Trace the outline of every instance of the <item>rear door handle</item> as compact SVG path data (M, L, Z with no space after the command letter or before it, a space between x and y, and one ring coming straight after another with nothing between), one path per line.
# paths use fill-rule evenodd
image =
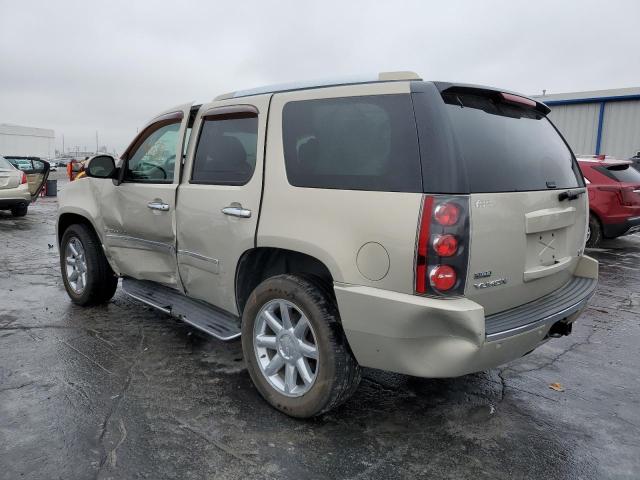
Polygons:
M168 204L164 203L161 201L152 201L147 204L148 208L149 208L153 210L165 211L169 211L170 207Z
M226 207L221 210L222 213L226 215L233 216L241 218L251 218L251 210L245 209L241 205L237 204L233 204Z

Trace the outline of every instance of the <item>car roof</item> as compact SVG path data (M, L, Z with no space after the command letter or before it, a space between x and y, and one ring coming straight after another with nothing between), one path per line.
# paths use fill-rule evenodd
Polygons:
M406 71L400 71L396 72L381 72L376 75L368 75L347 77L312 81L305 81L271 85L231 92L216 96L214 100L222 100L250 96L272 93L278 93L291 91L311 89L336 86L401 81L410 81L421 80L420 76L414 72Z

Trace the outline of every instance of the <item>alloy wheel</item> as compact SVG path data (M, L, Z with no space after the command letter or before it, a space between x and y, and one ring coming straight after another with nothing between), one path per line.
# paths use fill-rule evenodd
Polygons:
M319 366L319 352L315 333L311 324L305 314L295 305L291 302L283 299L275 299L266 303L258 313L254 326L253 339L254 349L260 370L271 386L283 395L291 397L300 397L309 391L317 378Z
M65 250L65 270L67 280L69 285L75 294L81 295L86 287L87 281L87 265L84 248L80 240L76 237L71 237L67 243Z

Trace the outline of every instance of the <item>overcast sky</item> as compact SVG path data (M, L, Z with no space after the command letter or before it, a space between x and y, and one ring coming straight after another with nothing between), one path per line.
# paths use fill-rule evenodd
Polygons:
M100 143L120 152L145 122L157 112L186 101L206 102L221 93L266 84L396 70L414 70L426 79L486 84L531 94L546 93L640 86L640 1L432 1L250 1L222 2L210 1L52 1L0 0L0 122L55 129L57 149L61 149L63 133L66 147L95 148L95 131L99 131Z

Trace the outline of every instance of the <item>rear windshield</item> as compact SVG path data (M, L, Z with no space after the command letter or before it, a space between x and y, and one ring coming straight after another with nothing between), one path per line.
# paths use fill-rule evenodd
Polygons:
M291 185L302 187L354 190L422 192L422 179L417 135L410 95L401 94L334 98L288 102L283 108L283 137L286 172Z
M576 167L571 153L561 137L546 117L536 110L500 102L487 96L463 92L446 92L442 94L445 105L446 116L450 126L454 153L466 173L468 188L470 193L544 190L552 188L570 188L579 186Z
M13 170L13 167L10 162L3 157L0 157L0 169L7 170Z
M610 178L616 181L626 183L640 183L640 172L634 168L629 164L622 164L605 167L605 166L596 167L600 172L606 175Z

